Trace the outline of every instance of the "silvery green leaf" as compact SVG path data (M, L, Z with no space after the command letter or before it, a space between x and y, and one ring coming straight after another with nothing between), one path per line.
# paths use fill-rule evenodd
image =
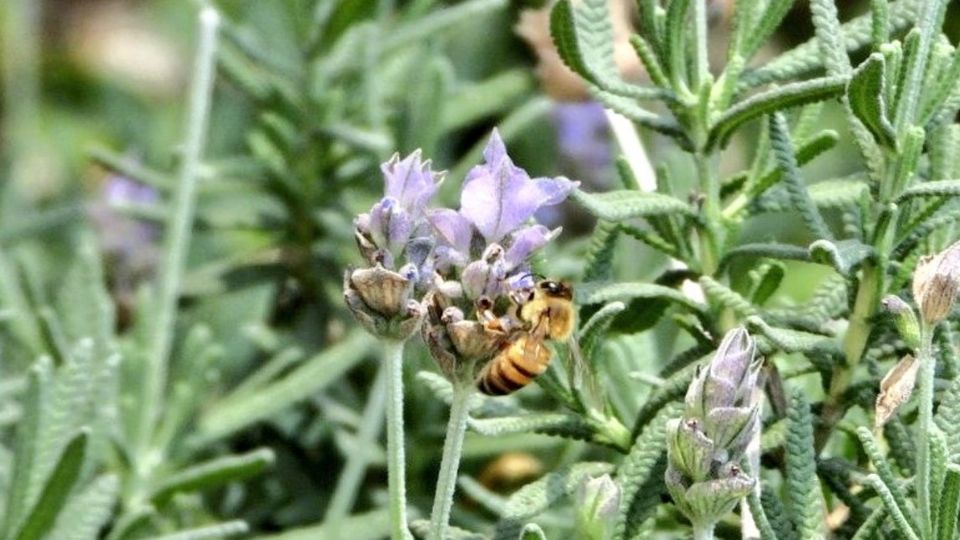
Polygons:
M876 471L876 477L878 482L886 487L890 497L889 504L885 499L884 503L893 514L896 508L905 516L908 523L908 529L919 530L915 515L909 511L907 499L897 480L889 463L884 456L872 434L868 428L861 426L856 432L865 452L870 459Z
M812 261L831 266L840 274L847 275L856 270L862 262L874 256L874 248L855 239L846 239L841 241L818 240L809 245L810 256Z
M960 465L951 463L947 467L943 490L941 495L940 518L936 532L938 540L946 540L954 538L958 520L957 517L960 510Z
M36 501L15 534L9 537L18 540L35 540L44 538L66 503L69 495L80 475L80 470L84 463L87 444L88 432L84 430L72 437L64 447L48 477L40 487Z
M548 540L543 530L535 523L527 523L523 528L518 537L518 540Z
M236 520L216 524L198 527L183 530L170 534L154 537L154 540L200 540L229 538L246 534L249 530L247 523L241 520Z
M88 540L92 538L98 538L100 532L111 517L116 504L120 486L119 479L116 475L103 475L96 478L87 486L73 496L67 503L57 518L54 528L50 533L51 540Z
M778 349L787 353L801 352L806 353L818 353L839 354L840 349L836 343L829 337L817 334L784 328L779 328L771 326L758 316L753 316L746 319L747 328L752 332L759 334L768 339Z
M915 198L922 197L954 197L960 195L960 179L953 179L949 180L943 180L922 182L907 189L900 193L896 200L899 203Z
M161 504L175 494L181 492L198 491L218 487L226 483L245 479L258 474L273 464L275 457L273 451L264 448L240 455L230 455L216 458L206 462L196 464L176 472L164 478L158 479L149 498L156 504Z
M813 419L807 402L800 390L794 390L788 411L788 433L785 448L785 474L786 496L797 529L801 538L820 538L824 533L825 518L820 486L816 473L816 460L813 435Z
M583 357L586 362L591 362L595 357L596 352L615 317L623 311L627 306L622 302L617 301L606 304L596 312L583 324L579 337L579 343Z
M721 115L710 128L709 141L708 146L712 148L725 146L733 132L747 122L773 112L833 98L842 94L846 83L846 77L823 77L795 83L792 83L756 94L736 104Z
M232 399L228 396L209 409L199 418L197 438L203 442L217 439L244 428L311 396L336 380L341 375L366 357L373 349L375 341L360 329L347 335L343 340L310 358L284 377L252 393L244 393L241 399Z
M494 538L500 540L515 540L528 520L538 515L560 500L570 495L586 480L612 471L612 464L598 462L583 462L559 469L519 489L508 498L507 512L496 525Z
M786 121L781 113L777 113L770 116L769 125L771 145L777 162L783 173L783 181L789 194L793 208L799 212L808 229L818 239L833 239L832 234L814 203L800 173L796 158L795 152Z
M885 102L884 74L885 70L885 63L884 56L879 53L874 53L854 71L847 86L847 97L852 111L857 117L871 132L881 144L891 149L896 149L896 132L887 117L887 106Z

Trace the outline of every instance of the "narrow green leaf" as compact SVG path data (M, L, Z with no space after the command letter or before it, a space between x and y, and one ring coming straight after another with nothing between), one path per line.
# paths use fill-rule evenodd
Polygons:
M792 79L812 74L824 65L820 49L820 39L815 37L744 75L741 80L741 88L756 87L767 83ZM872 42L872 16L869 14L858 17L840 26L842 32L837 36L842 36L843 50L850 52L856 51ZM901 0L890 4L890 30L896 32L908 27L915 22L919 6L922 2L918 0Z
M726 266L733 258L740 257L772 258L782 260L810 261L810 255L808 249L801 246L777 243L749 243L737 246L727 251L725 255L724 261L721 266Z
M616 316L622 312L627 306L622 302L614 301L605 305L591 316L583 325L578 339L583 357L586 362L590 363L595 357L598 347L600 347L608 329Z
M674 138L682 148L690 148L690 144L683 129L675 120L659 115L644 108L637 103L636 99L622 96L601 89L592 85L588 85L591 95L606 107L619 113L642 126Z
M507 7L507 0L468 0L432 12L424 16L413 19L385 36L382 45L382 50L386 51L395 50L436 36L443 32L447 32L459 25L475 23L479 20Z
M516 491L508 499L507 512L496 525L494 538L498 540L515 540L527 522L560 500L571 494L586 480L612 471L612 467L609 463L595 462L586 462L576 464L554 471Z
M906 497L901 489L893 472L888 462L883 456L870 430L865 427L860 426L856 433L867 455L875 467L877 482L884 486L889 496L889 502L884 498L884 503L892 517L898 512L905 517L907 528L913 531L919 530L915 515L909 512L909 508Z
M882 526L888 517L888 514L885 506L881 506L875 509L868 519L859 527L852 540L865 540L877 538Z
M272 464L275 458L273 451L266 449L260 449L245 454L220 457L207 462L194 465L173 474L159 481L149 497L158 506L177 492L198 491L218 487L226 483L241 480L257 475Z
M836 209L856 205L864 201L869 197L870 189L868 184L864 181L853 178L822 181L810 185L807 189L811 199L817 207L827 209L832 208Z
M843 77L824 77L816 79L793 83L759 93L736 104L719 117L710 129L708 146L712 148L718 146L725 146L733 132L747 122L773 112L810 103L826 100L842 95L847 79Z
M900 532L909 540L919 540L919 537L910 525L904 512L900 506L898 506L891 492L890 486L886 485L876 474L872 474L867 477L867 482L879 495L888 513Z
M873 248L855 239L847 239L834 242L829 240L817 240L809 246L810 257L812 261L831 266L839 273L843 275L849 275L857 269L863 261L875 256Z
M940 518L937 530L937 538L940 540L954 540L958 519L958 513L960 513L960 465L954 464L949 464L947 470L942 495L941 494Z
M531 414L493 418L470 418L467 425L474 431L486 436L500 436L518 433L539 433L572 439L590 441L595 431L578 415L563 413L531 413Z
M343 519L339 526L340 537L352 540L381 540L389 536L390 528L390 517L387 508L380 508L365 513L352 515ZM288 529L283 532L275 534L258 535L252 538L256 540L311 540L331 538L332 532L328 523L317 525Z
M469 531L458 527L450 526L446 532L446 538L449 540L484 540L488 537L482 534ZM416 537L425 539L429 537L430 527L430 520L426 519L417 519L410 522L410 529ZM352 535L350 538L354 538Z
M752 304L744 297L718 281L708 276L702 276L699 281L705 295L712 307L716 308L721 307L732 310L738 317L743 318L755 315L759 312L758 308Z
M955 179L943 180L923 182L906 189L895 199L898 204L910 199L920 197L954 197L960 195L960 180Z
M204 442L222 437L267 418L288 407L315 394L338 379L344 373L357 364L373 350L375 341L360 329L348 334L345 339L305 361L297 368L284 377L266 386L254 393L246 393L239 399L226 398L211 408L199 419L198 438Z
M874 51L879 51L881 46L889 41L890 11L889 0L870 0L871 31L871 40Z
M212 525L183 530L175 533L155 537L151 540L202 540L227 538L246 534L249 530L249 526L243 520L235 520Z
M846 76L850 71L850 61L843 43L843 31L839 22L836 6L834 0L811 0L810 8L820 50L827 73L834 76Z
M746 319L747 328L752 332L761 335L770 340L777 349L787 353L828 354L840 354L840 349L836 342L829 337L797 330L773 327L768 324L760 317L754 316Z
M58 515L66 503L67 499L77 480L84 462L87 444L88 433L85 429L72 438L64 448L54 468L40 491L40 495L17 534L11 536L17 540L35 540L43 537L53 525Z
M752 491L747 498L749 509L760 533L760 540L778 540L778 535L769 522L765 513L759 496L756 491Z
M663 299L683 306L689 310L698 313L705 309L703 305L675 289L660 285L643 282L621 282L609 284L584 284L576 291L578 303L582 305L603 304L613 301L620 301L627 302L637 299Z
M742 49L742 53L745 59L750 59L776 30L789 12L796 0L772 0L765 5L762 15L754 26L748 29L749 31L744 41L744 45ZM739 1L734 9L741 10Z
M687 21L687 16L691 0L673 0L667 5L665 32L665 39L664 52L667 58L665 65L666 71L672 82L674 88L686 88L687 63L686 58L687 48L686 37L689 33Z
M871 132L881 144L891 149L896 149L896 132L887 117L884 82L885 62L884 56L880 53L874 53L855 70L847 86L847 96L852 111L857 117Z
M585 261L582 281L586 282L608 280L612 275L612 268L614 252L619 237L620 229L618 224L605 221L599 221L596 226L592 235L586 252L584 256Z
M10 538L12 532L25 517L30 502L29 498L31 473L35 467L35 457L37 453L37 438L42 411L47 391L46 387L50 384L51 368L49 358L43 357L31 369L28 376L28 386L23 398L23 413L17 425L14 452L12 476L6 490L6 510L4 514L3 533L0 537Z
M794 519L794 523L801 539L823 538L825 533L822 495L816 473L816 460L814 448L812 417L808 404L801 391L795 390L792 395L788 412L788 431L785 449L785 473L786 497Z
M948 457L949 453L944 435L939 429L933 427L929 433L929 441L920 441L921 445L925 443L929 445L929 486L931 518L930 518L931 528L935 530L939 522L942 508L942 500L947 474ZM948 513L946 518L956 520L956 515L951 517Z
M785 119L782 114L778 113L770 117L769 125L771 145L777 162L783 173L783 180L793 205L800 214L811 233L820 239L832 239L833 236L812 200L799 171L794 150Z
M774 261L762 265L756 272L756 279L749 295L749 300L753 305L760 306L764 304L779 288L784 278L786 271L785 264ZM754 274L754 270L750 272L751 278Z
M443 109L443 119L442 132L447 133L469 126L483 119L491 117L506 110L520 98L530 92L535 83L528 69L517 68L502 71L484 80L472 84L459 86L449 97Z
M96 479L80 493L70 499L59 515L49 537L52 540L88 540L100 537L100 533L112 516L118 497L120 485L118 477L114 475L102 475Z
M660 494L664 492L663 479L665 468L665 425L671 419L680 415L682 407L679 403L661 408L651 422L645 426L635 440L632 447L620 466L616 478L617 483L620 488L620 505L615 527L615 538L632 537L640 523L647 519L658 503Z
M632 427L632 437L635 441L662 409L672 402L683 398L698 369L698 365L694 363L689 365L673 374L661 385L654 390L638 412Z
M951 452L950 461L954 463L960 464L960 377L956 377L951 383L947 390L942 397L935 417L935 421L940 430L944 433L948 448Z

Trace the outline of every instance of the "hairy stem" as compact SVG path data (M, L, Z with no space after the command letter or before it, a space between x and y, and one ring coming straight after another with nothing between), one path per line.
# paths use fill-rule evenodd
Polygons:
M429 540L442 540L446 538L457 478L459 464L468 416L468 402L473 390L471 385L455 382L453 388L453 396L440 469L431 516Z
M700 230L700 256L701 272L705 275L712 275L716 270L719 263L719 249L721 244L720 231L722 217L720 207L719 183L713 173L709 156L698 152L693 156L695 161L700 190L704 198L703 206L706 224Z
M715 523L709 523L705 524L693 523L693 536L695 540L712 540L714 536L714 531Z
M917 469L915 479L915 486L920 514L921 538L932 538L932 527L930 497L930 466L929 433L933 426L933 411L935 372L935 359L932 349L933 328L925 326L922 331L921 344L917 360L920 362L918 376L919 395L917 433Z
M406 510L405 465L402 362L404 347L404 341L384 341L383 361L385 374L386 394L387 453L388 465L388 485L391 525L391 538L395 540L408 539L411 535L407 527Z
M824 446L834 426L843 415L845 409L844 394L852 381L854 372L866 348L872 325L870 321L877 309L880 297L878 284L880 268L868 263L863 266L861 279L854 306L844 338L842 348L844 355L844 364L835 369L831 378L830 386L821 417L822 421L818 426L815 435L815 446L818 451Z
M343 519L353 506L370 457L365 451L358 451L350 454L340 476L326 513L325 520L328 524L332 537L338 537ZM375 447L383 426L387 393L386 387L388 367L386 362L380 364L373 386L370 388L369 395L357 433L357 446L362 449Z
M192 83L190 89L183 158L178 181L173 193L172 210L167 218L164 252L159 274L156 308L156 321L150 336L142 388L143 390L139 428L136 441L137 461L135 467L136 486L142 487L155 465L162 461L161 456L151 456L151 437L161 409L167 376L169 356L173 339L176 312L186 255L189 246L195 208L198 174L206 136L216 64L217 35L220 17L215 9L206 7L201 10L199 17L199 39Z

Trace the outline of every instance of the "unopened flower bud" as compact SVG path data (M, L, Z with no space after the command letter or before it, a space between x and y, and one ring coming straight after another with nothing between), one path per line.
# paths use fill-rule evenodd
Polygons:
M908 347L915 349L920 346L920 330L918 320L914 311L904 300L895 295L888 295L882 301L884 308L894 317L894 321L900 336Z
M919 307L921 316L924 322L928 324L935 324L948 316L954 305L960 284L960 242L956 242L935 256L929 256L921 258L914 273L913 286L914 299Z
M607 540L613 537L617 512L619 508L620 496L620 489L608 474L588 480L581 485L577 492L577 511L576 518L578 537L591 540Z
M432 356L445 376L452 381L472 382L475 376L474 368L493 358L500 350L508 338L507 334L478 321L465 319L463 311L458 307L450 305L450 300L436 289L427 294L424 300L427 315L422 330L422 335Z
M695 524L712 524L732 510L739 500L749 492L755 482L739 468L747 446L760 430L759 406L753 398L761 363L755 357L756 343L742 327L728 332L711 361L698 371L687 392L683 417L669 422L666 427L668 465L665 480L669 492L680 510Z

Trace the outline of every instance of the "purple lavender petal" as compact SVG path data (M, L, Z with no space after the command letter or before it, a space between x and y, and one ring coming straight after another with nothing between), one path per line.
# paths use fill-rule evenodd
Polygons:
M470 248L473 232L473 228L470 222L464 216L457 212L449 209L437 209L429 213L428 218L437 234L440 244L469 259Z
M461 194L461 213L473 223L488 242L497 242L531 218L540 207L556 204L562 201L578 184L565 178L539 178L532 181L526 172L514 165L507 154L498 134L495 130L484 152L486 162L472 169L465 180Z
M515 268L527 259L532 253L540 248L559 234L560 230L558 227L552 231L542 225L538 224L521 229L513 234L510 246L507 250L505 257L507 264L510 268Z
M430 170L430 161L421 161L420 150L416 150L401 161L396 153L388 162L380 165L385 178L385 195L396 199L402 207L408 211L416 221L422 214L427 204L437 191L440 175Z
M410 215L398 204L397 200L391 197L386 197L371 208L370 221L371 233L376 244L395 254L401 253L410 237L413 230L413 222Z

